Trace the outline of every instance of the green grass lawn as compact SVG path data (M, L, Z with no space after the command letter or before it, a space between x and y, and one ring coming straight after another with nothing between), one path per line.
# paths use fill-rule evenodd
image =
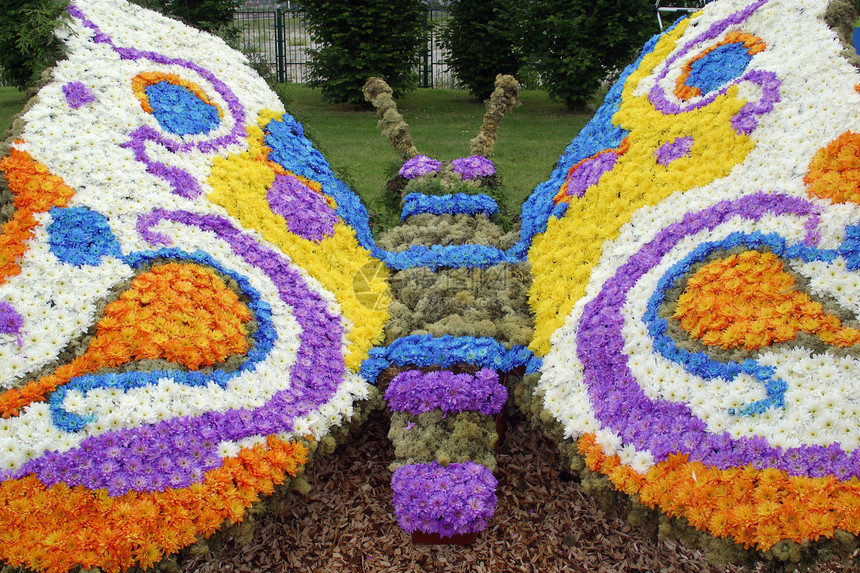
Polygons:
M381 198L385 182L399 167L400 162L394 150L381 135L376 126L378 117L373 110L362 111L346 106L323 103L319 92L300 84L284 85L284 91L290 100L289 110L304 126L307 134L324 154L334 169L363 198L370 211L381 210ZM522 105L515 108L503 119L493 159L504 183L512 213L518 213L520 204L537 184L547 179L563 151L591 116L568 113L563 104L551 101L545 92L524 90L521 94ZM410 126L412 135L419 152L438 159L448 160L469 155L469 140L478 133L485 109L483 103L474 100L463 90L422 90L411 92L398 101L398 107ZM13 117L25 104L25 94L13 88L0 88L0 133L7 129Z
M9 128L13 116L19 112L23 107L26 101L25 92L19 91L15 88L9 87L0 87L0 134L4 133Z

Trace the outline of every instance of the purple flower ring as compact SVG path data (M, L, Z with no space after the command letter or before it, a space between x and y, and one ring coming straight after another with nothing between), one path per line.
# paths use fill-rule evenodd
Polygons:
M431 411L437 408L447 413L455 413L465 411L479 411L486 415L495 415L501 411L507 399L507 388L500 383L498 373L493 370L483 368L474 374L455 374L447 370L423 373L419 370L409 370L400 373L393 378L385 392L385 397L391 410L405 411L415 415Z
M226 134L221 130L215 130L212 137L189 139L181 136L182 131L171 132L162 130L162 122L156 121L157 129L150 125L143 125L132 131L129 139L123 146L133 151L136 160L147 166L147 172L166 181L177 195L191 199L198 197L203 192L199 180L187 170L153 159L147 146L153 144L174 155L197 151L205 154L237 144L244 139L246 127L246 110L239 99L226 83L219 79L215 73L188 59L168 56L152 51L117 46L111 37L102 31L98 25L87 17L83 11L72 3L67 12L93 33L93 43L107 45L123 61L148 62L154 67L164 66L181 70L198 80L211 86L212 91L227 106L233 125ZM156 92L153 97L161 95Z
M470 157L454 159L450 162L454 172L460 174L463 180L473 180L478 178L491 176L495 174L495 168L492 162L485 157L476 155Z
M413 179L438 172L441 166L441 162L424 155L418 155L403 163L398 174L407 179Z
M746 82L756 85L760 91L759 101L747 102L732 119L732 124L737 134L750 134L758 124L758 117L772 111L774 104L780 101L780 82L775 73L769 71L752 69L755 55L766 50L765 42L753 35L741 32L737 29L770 0L758 0L716 22L672 53L657 71L649 95L650 102L664 114L678 114L701 109L713 103L733 86ZM673 82L669 79L672 71L680 68L681 74Z

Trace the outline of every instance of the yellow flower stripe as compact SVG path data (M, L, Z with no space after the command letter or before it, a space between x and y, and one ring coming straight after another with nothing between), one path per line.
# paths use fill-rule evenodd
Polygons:
M388 317L387 309L389 298L387 275L381 263L370 257L369 251L360 246L352 229L342 222L335 224L333 234L317 242L304 239L289 232L287 223L281 215L272 212L267 200L267 192L277 174L285 172L282 168L267 160L268 150L264 145L264 134L261 126L280 116L271 110L260 113L259 126L248 126L249 150L226 158L216 158L208 181L214 190L208 197L213 202L223 207L245 227L259 232L265 240L281 249L287 256L333 293L341 306L343 314L350 321L348 353L345 364L356 372L372 346L383 341L382 332ZM378 304L367 306L361 303L354 288L353 280L360 272L362 277L371 277L369 284L371 291L378 294ZM319 188L319 183L309 182L313 188Z
M612 120L629 131L629 148L618 160L613 169L602 176L598 184L587 189L583 197L570 202L566 215L561 219L550 218L546 232L535 237L529 255L534 279L529 292L531 306L536 315L534 339L530 347L538 356L549 352L551 334L561 326L575 304L584 294L592 269L600 259L604 243L617 237L621 229L638 209L658 203L673 193L705 185L728 174L755 146L748 136L735 134L730 119L739 112L746 102L738 97L738 86L733 86L708 106L676 115L665 114L654 108L647 97L633 95L636 85L666 59L686 27L685 22L658 41L653 52L646 56L624 86L620 108ZM689 155L663 166L658 163L654 153L662 144L690 135L694 141Z

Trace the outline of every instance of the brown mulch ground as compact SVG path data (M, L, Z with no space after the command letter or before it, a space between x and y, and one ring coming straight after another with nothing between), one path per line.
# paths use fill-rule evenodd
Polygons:
M394 458L393 449L387 437L388 423L385 414L374 412L371 419L333 454L321 460L307 476L314 489L306 498L296 497L296 504L280 514L269 513L259 519L252 543L241 545L231 542L218 554L210 554L183 564L186 573L239 572L450 572L607 572L675 572L742 573L750 570L739 567L710 565L699 551L691 550L674 541L658 541L619 517L602 511L594 499L583 493L579 484L560 473L559 458L553 445L521 418L509 419L507 436L498 455L498 506L492 522L472 546L425 546L412 544L410 537L397 526L392 507L388 465ZM860 568L836 566L816 569L822 573L830 571L849 572Z

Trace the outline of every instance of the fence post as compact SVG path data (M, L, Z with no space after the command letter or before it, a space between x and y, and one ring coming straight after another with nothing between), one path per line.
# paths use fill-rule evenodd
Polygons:
M285 51L286 45L286 41L284 17L284 9L277 9L275 12L276 36L275 46L276 50L276 75L278 83L283 83L287 81L286 76Z
M432 66L432 46L428 40L427 46L424 52L423 63L422 78L420 87L425 88L432 88L432 76L430 73Z

